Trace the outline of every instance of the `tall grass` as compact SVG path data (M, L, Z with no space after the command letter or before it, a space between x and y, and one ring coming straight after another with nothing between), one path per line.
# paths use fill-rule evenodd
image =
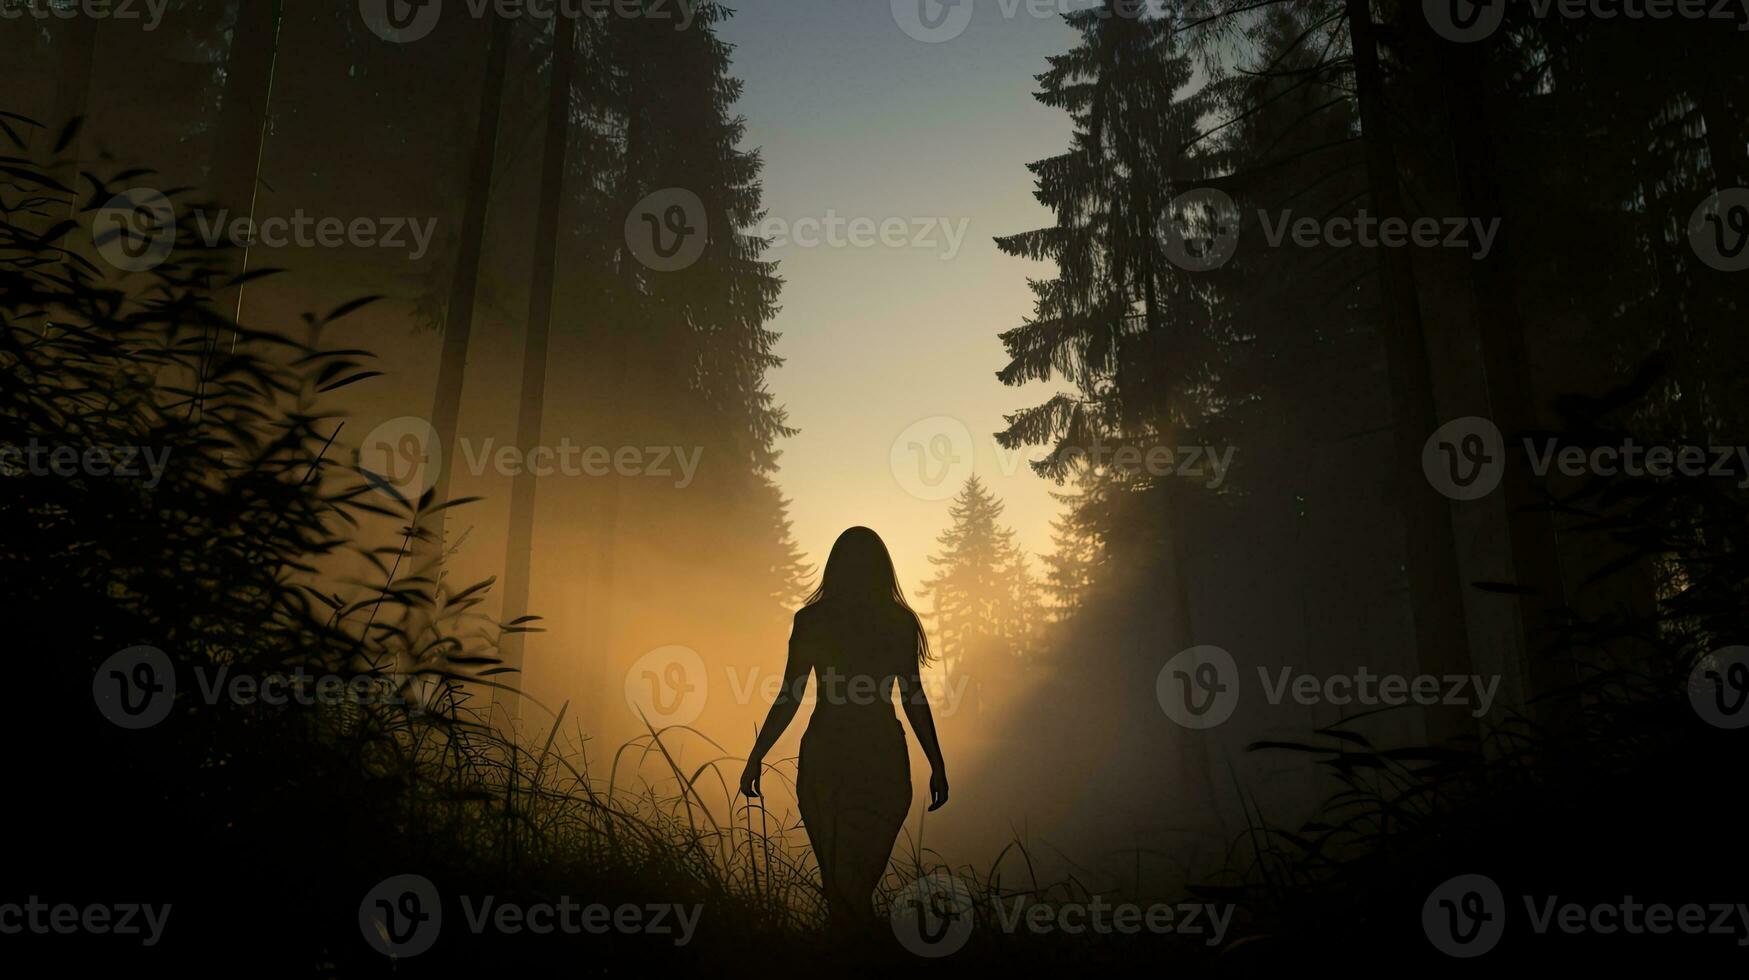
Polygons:
M12 779L34 799L16 881L56 882L74 898L169 901L184 912L167 938L181 962L269 962L276 972L357 973L386 965L358 936L357 904L370 886L388 875L417 871L453 891L508 900L703 904L700 941L682 950L623 935L520 944L500 939L447 940L443 956L398 965L447 973L461 963L498 966L626 949L675 957L824 955L824 903L800 826L734 794L740 761L692 729L662 729L602 754L562 704L532 739L492 722L489 692L515 686L497 651L508 634L538 628L533 617L501 625L482 613L492 581L455 586L439 573L436 512L472 501L407 500L345 457L347 417L329 407L336 393L380 375L369 352L328 343L337 325L375 301L368 296L302 319L298 336L225 317L213 299L272 270L232 278L226 250L202 244L185 221L164 263L129 275L104 265L93 221L120 188L155 182L150 171L81 172L77 189L56 181L78 123L56 134L19 115L0 113L0 448L150 449L168 461L160 481L81 472L8 472L0 502L0 581L15 639L12 679L22 757ZM146 731L121 731L95 713L92 677L110 654L139 643L162 649L174 663L179 692L170 718ZM219 671L256 678L297 671L370 683L394 696L279 706L202 698L199 679ZM112 842L117 859L73 870L65 858L97 841ZM714 754L683 769L679 742ZM913 875L939 868L919 849L908 864ZM139 951L120 942L97 948L125 960ZM773 778L793 780L793 760L773 768ZM908 879L901 867L887 884L888 896ZM868 935L868 950L903 956Z

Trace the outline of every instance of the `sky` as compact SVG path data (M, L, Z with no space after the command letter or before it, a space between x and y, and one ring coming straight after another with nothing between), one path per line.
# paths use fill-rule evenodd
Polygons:
M1021 323L1033 308L1027 278L1050 278L1052 267L1002 255L992 238L1049 225L1052 215L1034 200L1028 163L1063 151L1071 135L1068 117L1035 101L1036 75L1075 40L1053 3L971 0L944 7L935 0L730 0L737 13L719 31L735 48L732 71L746 83L739 107L749 124L745 146L761 151L767 222L760 229L780 240L770 253L786 283L774 328L784 335L776 351L788 361L769 381L801 434L784 442L779 483L791 499L796 538L812 563L822 563L836 535L851 525L868 524L886 539L908 594L930 573L927 557L948 520L948 497L974 472L1003 502L1020 546L1035 556L1050 550L1050 521L1061 509L1026 461L1044 450L1009 452L994 443L1005 414L1046 400L1055 386L1006 387L994 375L1007 362L997 334Z

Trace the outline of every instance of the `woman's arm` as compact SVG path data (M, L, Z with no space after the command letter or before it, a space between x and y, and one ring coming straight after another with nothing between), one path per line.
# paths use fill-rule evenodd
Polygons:
M898 681L903 709L914 733L932 769L930 782L931 804L928 811L937 810L947 802L949 791L944 762L926 690L922 683L919 667L913 666L908 672L899 674Z
M801 699L804 694L811 663L798 639L801 630L799 619L792 627L792 634L789 642L784 681L766 716L741 778L740 792L750 798L758 798L763 759L790 724L798 710Z

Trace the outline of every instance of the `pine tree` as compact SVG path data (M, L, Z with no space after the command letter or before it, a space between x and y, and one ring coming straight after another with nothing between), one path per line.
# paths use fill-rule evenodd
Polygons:
M1045 571L1041 588L1051 603L1050 614L1053 622L1064 622L1080 612L1092 583L1100 552L1098 543L1076 511L1071 509L1052 521L1053 535L1053 551L1043 556Z
M949 507L951 524L937 539L942 551L928 559L938 570L925 584L920 595L932 600L943 666L951 673L971 659L981 660L993 652L1007 653L1009 628L1004 618L1012 606L1013 531L998 524L1004 507L975 476L968 479Z
M1030 557L1024 550L1014 548L1003 570L1005 588L1004 605L1001 611L1001 624L1009 655L1024 664L1036 655L1040 647L1043 613L1040 584L1033 572Z

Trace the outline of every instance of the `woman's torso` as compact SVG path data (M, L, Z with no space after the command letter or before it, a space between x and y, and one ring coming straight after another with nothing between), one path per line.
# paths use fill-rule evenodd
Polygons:
M796 618L797 639L809 659L815 682L815 702L807 733L865 733L877 731L900 731L894 708L894 691L899 675L912 671L916 652L915 621L909 612L895 605L854 605L823 602L804 609Z

